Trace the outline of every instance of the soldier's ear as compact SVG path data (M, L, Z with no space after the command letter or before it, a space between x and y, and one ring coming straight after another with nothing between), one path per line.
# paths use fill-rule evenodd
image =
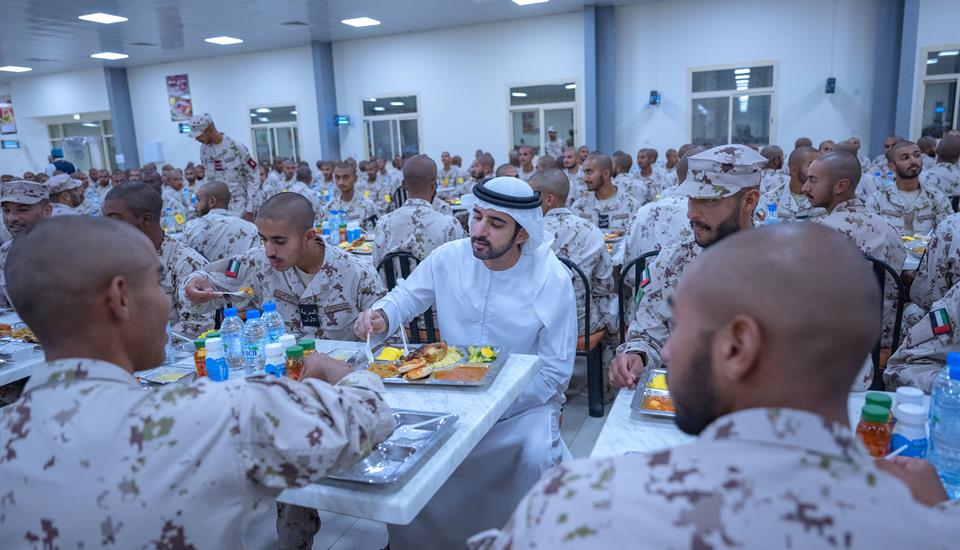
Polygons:
M746 315L736 315L723 327L715 332L712 349L715 374L731 384L740 382L750 375L757 366L763 342L763 333L755 319Z

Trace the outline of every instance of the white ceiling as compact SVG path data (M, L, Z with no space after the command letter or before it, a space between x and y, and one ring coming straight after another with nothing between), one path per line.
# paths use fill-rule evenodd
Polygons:
M0 35L0 66L13 65L31 67L31 72L13 74L0 71L0 81L42 74L102 66L123 67L289 47L306 44L312 40L335 41L466 25L573 11L596 2L579 0L551 0L547 3L519 6L507 0L112 0L3 0L0 15L3 29ZM107 25L79 20L77 16L98 12L127 17L129 21ZM364 16L380 20L381 25L355 29L339 22L343 19ZM220 46L204 42L205 38L223 35L244 39L243 45ZM121 61L105 61L89 58L90 54L102 51L125 53L131 57ZM625 4L631 0L611 0L604 4Z

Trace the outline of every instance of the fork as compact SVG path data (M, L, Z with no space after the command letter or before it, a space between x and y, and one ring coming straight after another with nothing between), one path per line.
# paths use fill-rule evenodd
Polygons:
M248 295L242 291L211 291L211 293L223 296L244 297Z
M405 327L401 324L399 328L399 332L402 340L404 356L409 355L409 351L407 339L405 333Z
M368 364L372 365L374 362L374 357L372 353L370 341L370 332L368 332L366 339L366 345L364 350L366 358L367 358Z

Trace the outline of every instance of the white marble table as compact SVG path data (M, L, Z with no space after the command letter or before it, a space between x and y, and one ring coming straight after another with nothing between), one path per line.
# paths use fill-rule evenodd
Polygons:
M45 357L43 352L38 350L34 350L29 357L16 362L6 362L0 366L0 386L14 382L29 377L33 370L34 366L43 362ZM8 312L0 315L0 323L9 324L13 324L21 322L19 316L14 312Z
M693 441L693 437L683 433L677 428L672 418L661 418L649 416L630 409L635 390L620 390L591 453L591 458L598 458L622 455L627 452L651 452ZM848 413L851 425L855 427L860 418L860 411L864 403L866 392L851 392L848 402ZM929 406L929 396L925 396L925 403Z
M279 497L280 501L380 522L404 525L413 520L426 504L500 417L534 376L539 358L527 355L511 355L496 378L489 386L478 388L446 388L426 386L406 387L388 384L385 399L392 408L454 413L459 415L453 432L430 457L413 472L393 485L375 486L345 482L329 481L283 492ZM363 343L346 342L316 341L318 351L329 352L335 349L363 349Z

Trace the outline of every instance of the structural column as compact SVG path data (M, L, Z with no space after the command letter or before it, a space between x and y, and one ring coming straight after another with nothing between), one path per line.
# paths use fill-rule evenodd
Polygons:
M118 168L125 169L139 166L138 148L126 69L105 67L104 73L111 116L111 122L114 133L114 145L117 159L123 158L122 162L117 161Z
M584 96L583 100L586 127L582 137L589 148L609 153L614 150L615 132L614 118L615 108L616 46L615 23L615 7L588 5L583 8L584 40Z
M312 41L311 45L315 90L316 94L318 125L320 136L321 153L325 159L340 159L340 140L339 129L335 122L337 107L334 70L332 52L332 46L330 42Z
M895 119L895 132L908 140L911 136L911 122L912 102L914 95L914 82L917 60L917 52L920 0L904 0L901 27L901 39L899 57L898 89Z

